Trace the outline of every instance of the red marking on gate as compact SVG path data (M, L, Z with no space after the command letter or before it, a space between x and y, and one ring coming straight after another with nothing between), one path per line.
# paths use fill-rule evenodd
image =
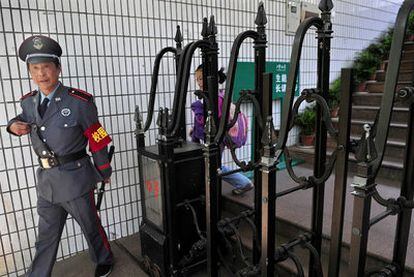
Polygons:
M156 199L158 199L159 193L159 184L158 180L154 180L154 194Z

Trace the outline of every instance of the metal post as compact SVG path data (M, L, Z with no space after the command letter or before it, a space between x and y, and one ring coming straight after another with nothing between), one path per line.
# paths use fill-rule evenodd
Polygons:
M359 170L364 171L355 176L352 186L355 190L351 193L355 196L354 201L352 224L352 226L349 269L349 276L361 277L364 276L368 241L368 237L370 222L370 215L372 195L375 184L374 178L368 176L372 174L372 167L370 166L366 167L366 164L358 164Z
M264 73L264 92L263 99L268 101L267 107L263 107L266 112L265 114L267 119L262 141L264 148L264 152L261 158L261 167L260 167L262 186L261 193L261 220L262 224L261 233L261 249L260 262L261 276L266 277L274 276L275 264L274 260L275 254L275 234L276 236L275 215L276 189L276 171L275 146L272 137L274 128L271 114L272 82L272 73Z
M348 68L341 70L341 92L339 122L338 146L342 149L337 156L335 168L335 181L333 205L334 208L332 213L331 236L329 256L329 262L328 277L335 277L339 275L341 251L343 231L343 225L347 179L349 147L348 141L350 133L351 107L351 97L353 85L352 78L352 69Z
M210 76L210 66L207 66L208 59L207 58L207 50L204 46L201 50L202 61L203 69L203 93L207 94L208 88L208 81L207 76ZM208 24L208 20L205 16L205 18L203 18L202 29L201 34L204 41L208 41L208 34L209 36L208 28L209 30ZM209 108L209 106L208 108L205 102L203 111L204 113L204 118L207 118L207 112Z
M166 234L176 234L176 226L172 220L167 220L167 218L175 218L176 209L174 203L176 203L175 196L175 185L174 166L173 162L174 156L174 138L168 134L169 111L166 107L160 114L159 119L159 131L158 144L159 154L165 159L160 164L160 172L162 189L165 193L162 195L166 213L163 214L163 225L166 226ZM170 273L172 275L178 257L176 245L176 236L170 236L168 241L169 261L168 261Z
M360 277L364 276L368 239L370 224L370 215L372 196L375 190L375 176L374 167L372 162L375 158L376 149L375 148L374 139L371 132L371 126L365 123L364 128L365 133L362 137L359 144L356 157L358 162L357 169L357 173L351 185L353 187L354 203L352 223L352 228L350 254L349 272L350 276Z
M263 110L263 107L268 103L263 103L263 74L265 71L265 53L267 40L265 32L265 25L267 21L266 15L264 9L263 3L261 1L255 22L257 26L257 30L259 37L254 41L255 57L255 96L260 104L260 109ZM258 238L256 242L260 244L261 238L261 197L262 197L261 186L262 181L259 169L254 169L255 200L254 204L255 210L255 222L257 229ZM262 132L257 124L254 124L254 161L257 162L260 160L260 156ZM260 258L260 254L258 245L253 244L253 260L254 264L258 263Z
M330 51L331 45L332 24L330 17L330 12L333 7L332 0L322 0L319 5L319 9L322 11L321 18L324 24L322 28L318 30L318 83L317 87L321 94L321 96L327 99L329 88ZM312 245L320 255L321 252L323 219L323 216L325 183L320 183L313 190L312 221ZM327 131L322 119L322 109L319 105L317 108L316 136L315 151L314 176L317 178L321 177L325 171L326 153ZM310 257L309 277L317 277L317 269L312 266L316 264L313 254Z
M205 186L206 218L207 248L207 270L208 276L213 277L218 276L218 254L217 250L218 242L217 237L218 233L217 229L218 215L218 202L221 193L218 190L217 170L220 164L220 153L219 146L214 141L214 137L216 133L216 128L214 124L214 119L212 113L210 111L206 121L206 141L204 149L205 167Z
M404 166L404 175L401 187L400 195L410 201L414 196L414 176L413 172L414 164L414 134L413 136L414 128L414 102L411 100L408 124L406 143L406 148ZM393 264L398 265L398 276L403 276L406 258L410 227L411 223L412 209L402 209L398 216L395 239L393 255ZM411 99L413 99L412 95Z

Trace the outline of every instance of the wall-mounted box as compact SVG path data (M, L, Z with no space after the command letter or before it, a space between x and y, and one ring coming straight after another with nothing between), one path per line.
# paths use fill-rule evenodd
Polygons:
M314 16L319 16L320 12L317 5L307 2L303 2L299 0L286 0L286 12L285 31L286 35L294 35L300 23L307 18Z

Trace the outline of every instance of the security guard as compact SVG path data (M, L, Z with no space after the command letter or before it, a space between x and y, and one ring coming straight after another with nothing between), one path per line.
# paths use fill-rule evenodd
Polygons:
M7 131L18 136L29 134L35 152L38 156L40 165L37 171L37 191L38 197L37 208L39 216L39 230L36 245L36 254L27 275L41 277L50 276L54 265L63 227L69 214L79 223L87 240L91 259L97 264L95 276L108 276L112 270L113 258L108 240L95 207L94 198L94 187L97 182L104 181L108 183L112 170L108 157L107 145L111 142L111 138L98 121L97 109L94 103L92 95L84 91L78 89L67 87L59 82L59 77L61 70L60 58L62 50L59 44L51 38L39 35L26 38L19 48L19 57L26 62L33 81L39 88L28 93L21 98L22 113L8 122ZM94 165L86 151L88 143L93 159Z

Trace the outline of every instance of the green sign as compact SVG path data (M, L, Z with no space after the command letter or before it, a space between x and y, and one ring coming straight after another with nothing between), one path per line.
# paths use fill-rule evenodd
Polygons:
M273 73L273 78L272 99L279 99L284 98L286 92L286 88L287 78L289 70L290 64L287 62L266 62L266 72ZM237 62L237 67L234 86L233 93L233 101L235 102L239 99L241 90L254 90L254 62ZM299 94L299 75L298 73L295 90L295 95L298 96Z

